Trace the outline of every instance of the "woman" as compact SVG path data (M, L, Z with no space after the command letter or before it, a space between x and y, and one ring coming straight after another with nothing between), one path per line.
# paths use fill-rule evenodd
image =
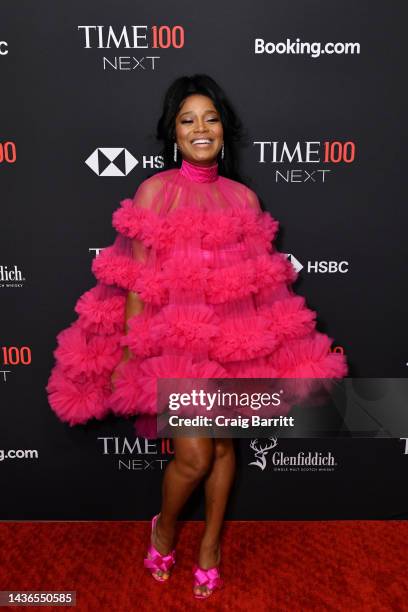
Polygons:
M255 193L242 182L236 169L236 144L240 138L241 125L225 95L215 81L206 75L178 78L166 92L163 113L158 123L158 138L163 141L164 169L141 182L133 198L123 200L113 215L113 225L118 233L113 245L104 249L91 264L97 280L96 286L81 296L74 308L80 317L67 329L59 333L56 362L47 387L50 404L60 418L72 425L85 422L91 417L102 418L110 411L123 416L137 415L135 431L147 437L154 436L156 408L156 381L161 378L341 378L347 374L345 356L330 352L331 338L315 330L315 312L307 308L304 297L296 295L290 285L298 277L291 263L272 245L279 223L263 210ZM174 541L177 517L195 487L204 480L206 503L206 524L194 571L194 596L206 599L222 582L220 575L220 535L227 502L234 476L235 458L232 438L175 437L174 456L164 475L161 512L152 519L151 541L144 563L157 581L168 580L175 561Z

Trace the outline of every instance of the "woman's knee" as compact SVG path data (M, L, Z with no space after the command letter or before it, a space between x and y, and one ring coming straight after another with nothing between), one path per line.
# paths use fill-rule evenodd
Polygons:
M214 458L214 448L211 440L203 443L192 439L191 442L185 441L181 444L175 444L175 455L174 459L179 470L187 477L192 480L198 480L204 477L210 469Z
M229 455L234 456L234 447L232 438L214 438L214 457L217 461L217 459L221 459Z

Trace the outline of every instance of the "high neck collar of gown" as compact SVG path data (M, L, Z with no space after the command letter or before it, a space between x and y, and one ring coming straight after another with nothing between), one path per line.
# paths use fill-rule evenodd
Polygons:
M183 158L182 163L179 170L182 175L188 179L195 182L202 183L207 183L216 181L218 178L218 163L216 160L213 165L207 166L201 166L190 162Z

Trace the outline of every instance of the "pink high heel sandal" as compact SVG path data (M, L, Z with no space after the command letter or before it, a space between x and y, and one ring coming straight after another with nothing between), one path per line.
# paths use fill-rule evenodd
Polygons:
M159 582L166 582L169 578L164 578L156 573L159 569L163 572L169 572L169 571L175 563L175 548L169 554L165 555L161 554L154 546L151 542L147 553L148 556L144 558L144 567L150 570L152 576ZM153 533L160 513L153 517L151 524L151 533Z
M194 580L194 584L193 588L205 586L208 590L206 594L202 593L197 593L193 590L194 597L200 599L206 599L212 594L214 590L223 586L224 582L221 578L218 566L213 567L208 569L204 569L198 566L199 565L194 565L193 570Z

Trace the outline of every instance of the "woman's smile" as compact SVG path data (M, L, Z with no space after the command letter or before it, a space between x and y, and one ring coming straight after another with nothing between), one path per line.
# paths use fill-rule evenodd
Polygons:
M223 127L219 113L212 100L207 96L199 94L195 94L187 97L180 106L178 114L176 118L175 133L177 144L182 156L189 161L198 163L202 165L208 165L214 163L222 147L224 138Z

